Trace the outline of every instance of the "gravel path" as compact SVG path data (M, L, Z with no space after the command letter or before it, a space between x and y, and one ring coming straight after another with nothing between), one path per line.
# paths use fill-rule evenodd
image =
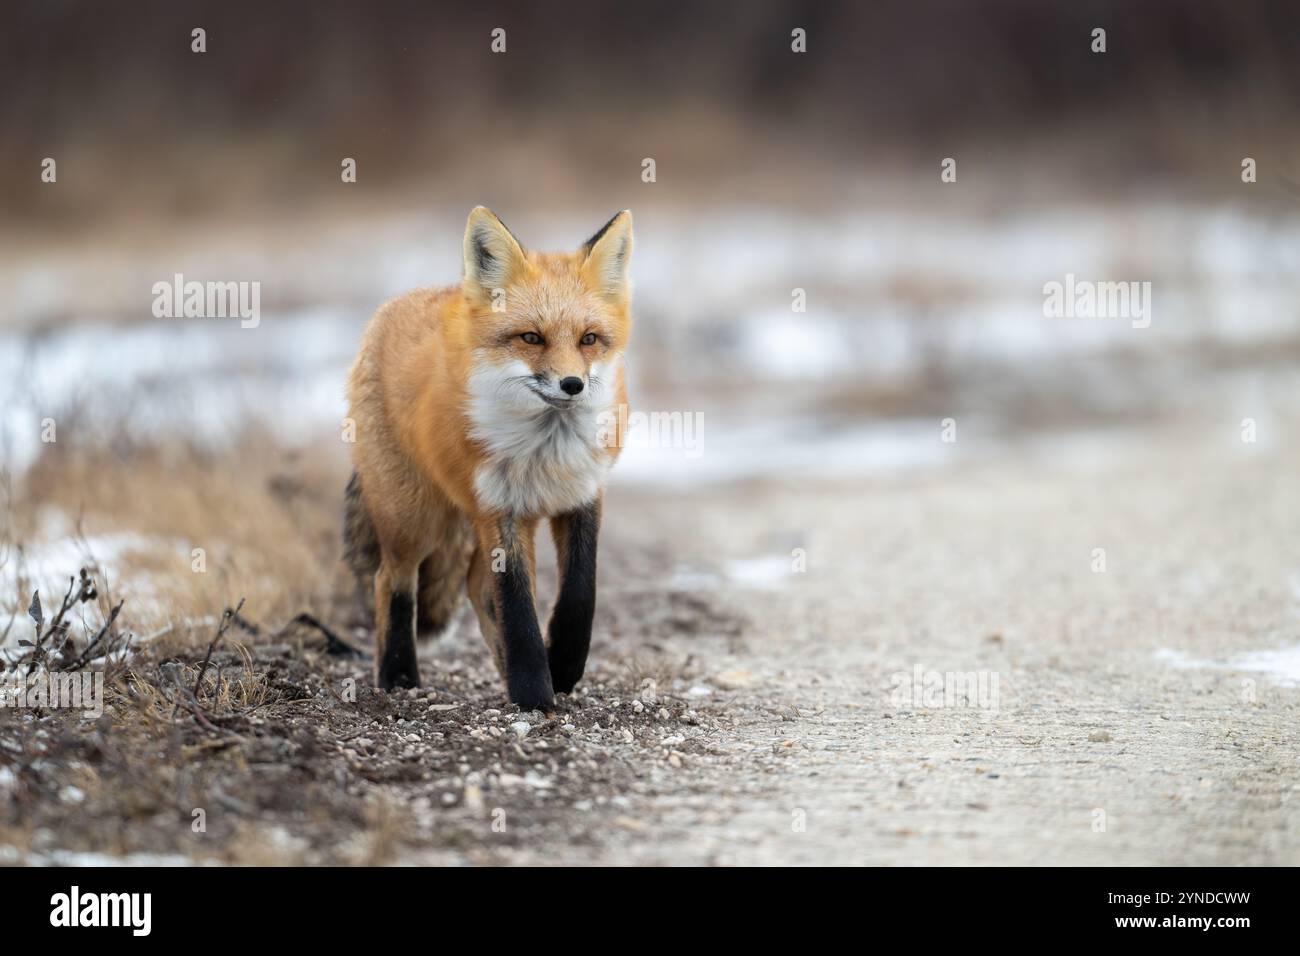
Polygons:
M844 487L773 485L677 497L612 494L606 518L617 555L659 553L705 593L716 575L726 604L747 621L737 636L676 635L662 641L667 657L690 658L696 692L723 724L686 733L683 768L651 762L618 816L635 822L625 831L591 820L596 847L539 847L526 858L623 863L1114 864L1294 864L1300 861L1300 691L1252 669L1243 654L1300 645L1300 523L1293 460L1206 446L1191 434L1173 434L1084 470L1056 467L1048 454L930 476ZM602 602L616 608L646 575L606 566ZM949 673L977 675L968 696L951 676L927 699L925 682ZM790 572L793 548L805 549L806 572ZM768 568L763 588L751 587L754 567ZM1105 572L1095 571L1094 548L1105 548Z
M437 863L650 864L1293 864L1300 862L1300 690L1258 667L1295 667L1300 635L1300 564L1294 454L1208 445L1202 435L1167 429L1135 441L1101 443L1084 468L1064 463L1049 444L1022 444L1011 458L844 484L774 482L673 491L613 487L607 501L596 639L588 679L549 716L507 707L467 611L451 634L422 649L423 689L391 696L369 690L365 662L325 655L310 632L218 651L201 699L206 722L175 712L160 692L194 684L208 636L144 655L98 722L64 712L0 713L0 861L15 862Z

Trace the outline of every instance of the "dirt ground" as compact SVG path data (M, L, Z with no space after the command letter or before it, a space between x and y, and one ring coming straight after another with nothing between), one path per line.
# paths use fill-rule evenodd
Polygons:
M1294 452L1238 452L1178 430L1067 466L1045 445L1004 460L848 484L763 483L666 493L615 487L607 500L597 627L588 679L551 714L521 714L506 704L467 609L450 633L422 648L423 689L388 696L369 689L367 661L326 653L321 636L306 626L263 638L233 628L218 647L193 704L173 713L177 687L192 687L210 635L155 643L123 671L98 722L63 712L0 711L0 856L12 863L107 862L591 864L1298 864L1300 856L1300 690L1250 669L1245 653L1296 646L1300 599Z

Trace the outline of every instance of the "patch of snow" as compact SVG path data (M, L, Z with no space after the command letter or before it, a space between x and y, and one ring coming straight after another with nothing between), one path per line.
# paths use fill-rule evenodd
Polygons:
M197 861L177 854L136 853L119 856L96 852L55 850L44 853L22 853L12 846L0 846L0 861L20 863L31 866L54 867L183 867L217 865L213 862Z
M729 581L737 587L749 589L773 589L787 586L793 573L791 556L782 554L776 554L729 561L726 567L726 575Z
M729 560L725 563L721 574L683 565L674 568L669 585L670 589L683 591L716 590L726 587L742 589L770 590L787 586L793 573L792 558L784 553Z
M0 566L0 610L6 618L16 612L24 616L34 591L39 591L46 619L52 618L68 588L70 577L75 578L80 568L87 567L101 590L107 586L115 597L129 598L132 611L137 617L165 617L166 611L147 576L132 575L128 582L123 567L131 554L171 554L188 566L190 556L188 544L175 539L145 535L134 532L114 532L76 536L61 515L42 514L41 538L20 543L6 552ZM83 615L75 611L70 615L75 633L97 630L100 623L96 614L93 621L82 621ZM10 634L10 643L29 635L29 628L15 625Z
M698 447L689 449L639 440L633 431L610 475L610 483L685 486L763 478L786 478L794 480L836 479L891 474L940 466L955 460L961 452L959 444L942 443L939 420L902 420L863 424L832 424L812 418L804 418L748 423L711 424L707 417L696 435Z
M1300 687L1300 644L1288 647L1239 653L1225 660L1212 660L1193 657L1181 651L1169 649L1159 649L1153 656L1158 660L1176 669L1215 669L1261 673L1282 686Z

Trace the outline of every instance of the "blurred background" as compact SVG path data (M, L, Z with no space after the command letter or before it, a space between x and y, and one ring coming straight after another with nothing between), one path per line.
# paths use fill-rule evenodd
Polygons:
M286 612L317 599L335 572L338 495L347 473L342 383L365 321L381 301L414 287L457 282L464 217L474 204L489 204L531 248L574 248L620 207L634 210L637 326L629 366L635 408L701 414L700 452L634 440L612 481L655 493L823 481L855 484L942 472L972 461L1053 461L1097 467L1152 446L1173 461L1190 440L1225 455L1265 454L1296 426L1300 314L1300 9L1294 3L785 2L529 3L132 3L129 17L113 5L19 1L0 13L0 359L4 599L15 614L34 584L59 581L87 550L129 584L141 628L245 594ZM1152 320L1044 318L1043 285L1066 278L1152 283ZM261 320L155 318L152 285L180 273L188 280L261 283ZM161 574L187 565L200 541L220 575ZM1241 442L1242 419L1258 423L1257 442ZM191 52L193 28L205 29L206 53ZM44 158L57 161L57 182L41 181ZM806 30L806 53L791 51L793 29ZM356 160L356 182L341 182L343 159ZM1255 160L1258 182L1242 182L1244 158ZM956 182L940 181L944 159L955 159ZM1095 27L1106 29L1106 52L1092 52ZM505 30L505 53L491 51L493 29ZM959 440L939 440L949 417Z

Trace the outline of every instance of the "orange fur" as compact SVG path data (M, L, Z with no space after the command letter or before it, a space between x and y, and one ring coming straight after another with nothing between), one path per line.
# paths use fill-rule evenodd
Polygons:
M616 410L627 402L622 361L631 330L630 299L626 275L632 240L630 212L619 213L589 244L572 253L526 253L495 215L478 206L466 222L464 278L459 287L415 291L384 304L368 325L349 378L348 397L356 438L353 453L361 504L373 527L379 566L375 572L376 662L382 657L392 594L414 590L420 564L433 556L446 580L438 589L444 602L471 569L471 551L476 544L482 561L499 546L501 521L519 523L523 533L511 535L510 547L532 562L532 531L538 520L556 515L546 504L589 496L598 503L602 469L585 458L586 429L600 406ZM511 462L512 447L527 447L534 417L579 431L565 459ZM596 451L607 468L618 456L626 415L606 416ZM498 664L504 664L487 596L470 589ZM575 379L583 381L582 395L570 396L561 390ZM539 474L537 489L522 487Z

